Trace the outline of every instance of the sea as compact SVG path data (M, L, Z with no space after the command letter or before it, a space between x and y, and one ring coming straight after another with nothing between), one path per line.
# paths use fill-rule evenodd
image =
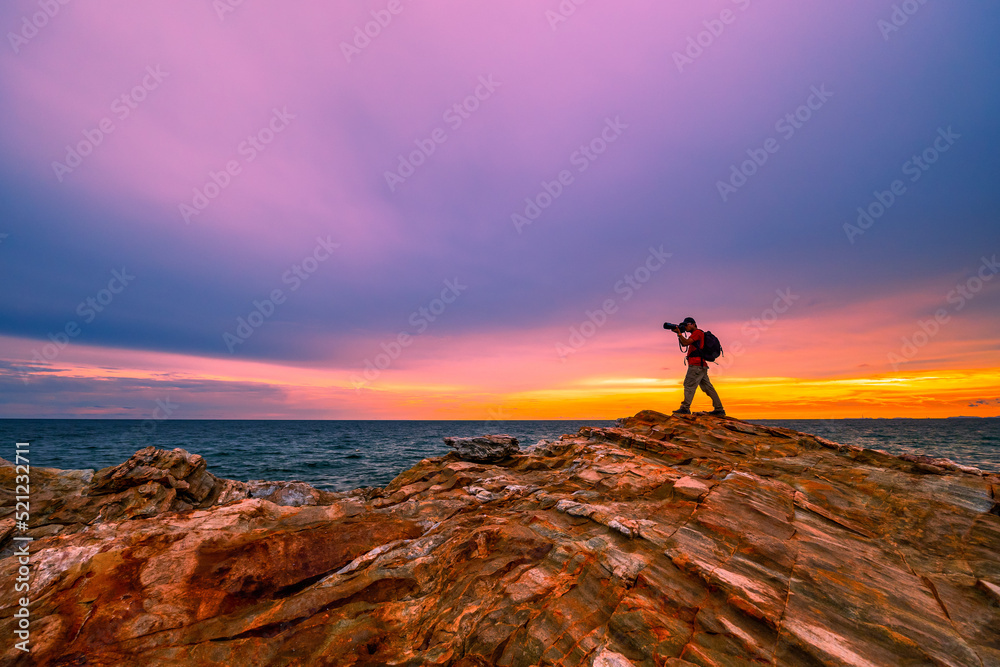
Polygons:
M99 469L120 464L146 445L169 449L177 447L202 455L215 476L236 480L298 480L328 491L348 491L359 487L382 486L424 458L446 454L450 449L442 442L445 436L471 436L502 432L518 438L522 446L534 444L541 439L557 439L561 434L577 432L581 426L614 426L614 421L591 420L405 421L381 420L202 420L0 419L0 457L14 461L16 442L28 442L27 455L31 466L67 469ZM990 471L1000 471L1000 418L925 419L750 420L759 424L787 427L842 443L899 454L908 453L947 458Z

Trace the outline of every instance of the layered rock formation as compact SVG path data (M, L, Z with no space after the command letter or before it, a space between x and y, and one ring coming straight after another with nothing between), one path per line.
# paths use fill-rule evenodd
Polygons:
M443 439L446 445L453 448L458 458L464 461L491 463L500 461L520 452L519 442L515 437L505 434L476 437L447 437Z
M489 463L464 462L455 454L423 460L384 488L335 495L293 485L231 482L210 477L199 456L145 449L124 465L95 473L32 470L32 654L3 646L5 664L446 665L671 665L947 665L981 667L1000 665L1000 476L937 459L905 457L840 445L797 432L705 416L671 417L648 411L623 421L620 428L588 428ZM12 583L17 566L9 528L0 543L0 581ZM0 620L3 636L12 637L14 601L5 595ZM4 490L13 488L12 468L0 467Z
M206 461L199 455L176 449L169 451L148 447L136 452L127 462L96 472L89 470L67 471L36 467L31 469L30 525L34 528L26 534L38 538L59 534L65 536L90 524L154 516L171 511L176 512L225 504L248 498L261 498L277 504L290 506L326 504L345 495L322 491L300 482L235 481L217 478L208 471ZM14 469L11 462L0 458L0 479L4 482L0 492L0 547L8 546L14 529Z

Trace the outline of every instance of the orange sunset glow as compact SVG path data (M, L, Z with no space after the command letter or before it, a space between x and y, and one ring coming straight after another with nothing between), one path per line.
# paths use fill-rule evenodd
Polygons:
M453 419L498 421L506 419L612 419L646 408L669 412L680 399L684 362L671 336L630 331L625 336L603 332L563 359L548 345L533 342L558 340L559 332L547 331L519 337L475 336L460 340L426 337L373 379L358 385L364 369L317 365L302 365L77 346L68 347L55 362L22 375L25 391L61 383L96 407L77 409L73 414L92 417L145 417L160 399L177 406L171 418L204 418L217 415L243 419ZM919 352L930 360L913 369L920 358L893 371L884 350L881 360L864 340L838 340L831 326L791 319L756 336L734 336L733 351L713 365L713 377L730 413L745 418L801 418L994 416L1000 414L1000 365L968 365L988 331L966 328L964 339L929 344ZM98 407L122 390L129 393L128 407ZM6 338L5 345L26 351L36 342ZM693 409L711 409L706 397L697 397ZM803 341L821 344L824 353L815 355ZM52 415L66 415L58 400L52 401ZM872 334L891 340L887 331Z
M888 8L857 1L796 8L729 0L741 19L714 36L719 9L695 3L641 3L626 12L614 4L569 3L572 20L529 2L414 8L375 36L356 35L374 16L363 4L233 6L220 17L200 6L69 8L40 29L12 2L0 18L39 34L13 38L0 66L0 277L0 418L147 418L169 401L170 419L593 419L679 409L687 367L676 336L662 327L689 317L720 339L724 353L707 371L729 416L740 418L938 417L1000 415L1000 204L995 41L981 9L921 7L919 19L884 28ZM714 407L699 389L692 409Z

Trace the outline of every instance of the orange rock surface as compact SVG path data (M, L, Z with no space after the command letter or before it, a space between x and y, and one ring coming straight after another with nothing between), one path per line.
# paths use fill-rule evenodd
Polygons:
M697 665L915 665L1000 666L1000 476L939 459L905 457L840 445L803 433L708 416L672 417L645 410L614 428L590 428L533 446L497 463L466 463L453 454L423 460L384 488L329 494L298 483L233 482L212 477L201 457L182 451L142 450L123 465L97 472L32 469L30 655L4 645L4 665L511 665L680 666ZM0 580L9 591L16 576L13 509L14 469L4 465L0 522ZM0 621L3 637L14 637L16 597L4 593Z

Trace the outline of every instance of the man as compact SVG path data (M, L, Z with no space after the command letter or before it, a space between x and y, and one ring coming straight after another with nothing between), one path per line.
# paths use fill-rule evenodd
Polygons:
M684 388L684 398L679 409L672 414L684 415L691 414L690 407L696 391L698 387L712 399L714 410L707 414L718 416L725 416L725 411L718 395L708 376L708 363L698 355L704 344L704 334L702 330L698 329L695 320L690 317L686 317L676 330L681 348L687 347L686 356L688 368L683 384ZM688 337L683 336L687 333Z

